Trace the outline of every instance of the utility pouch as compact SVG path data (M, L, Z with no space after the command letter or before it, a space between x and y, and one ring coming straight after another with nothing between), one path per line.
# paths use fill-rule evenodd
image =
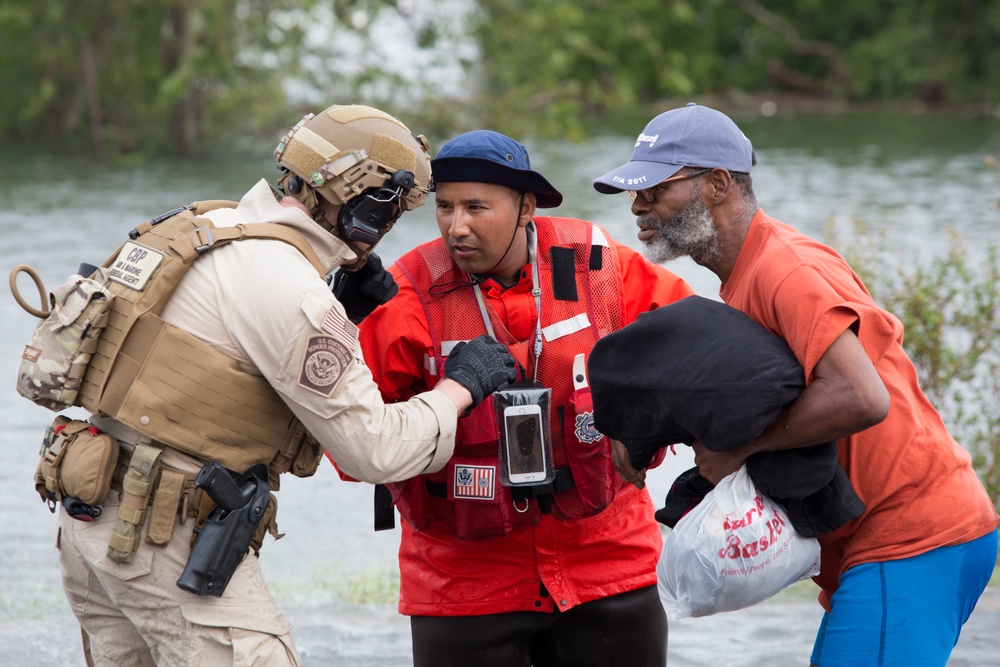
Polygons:
M290 473L297 477L310 477L317 471L323 458L323 450L317 439L307 432L306 432L297 451L296 452L291 464Z
M432 509L427 479L423 476L418 476L396 483L390 483L386 485L391 495L393 504L399 512L400 516L408 523L413 530L419 531L428 527L436 515ZM384 527L377 527L376 530L388 529L394 527L394 522Z
M17 383L17 392L35 403L58 412L75 404L84 374L97 345L100 336L107 324L114 295L106 289L103 281L74 275L49 295L49 308L43 301L41 310L28 306L16 288L17 273L26 272L34 279L40 295L44 295L44 288L37 272L21 264L13 270L10 277L10 287L18 303L30 313L42 318L22 354ZM98 272L95 276L103 279L103 273Z
M283 436L277 452L268 467L271 475L275 477L287 471L297 477L310 477L316 472L323 457L323 451L317 440L306 430L304 426L297 418L293 418Z
M387 485L400 516L416 531L426 529L437 521L452 527L461 539L477 541L502 537L521 527L538 521L540 514L537 503L526 501L515 503L509 488L500 483L498 427L493 393L467 415L458 420L455 453L442 471Z
M447 499L454 508L455 533L462 539L475 541L501 537L513 531L515 527L513 502L508 487L499 483L496 456L484 457L454 456L447 465Z
M574 388L564 409L563 430L566 456L574 484L573 488L555 494L555 504L563 514L571 518L583 518L595 515L605 509L613 500L620 485L611 454L611 443L594 425L592 396L586 377L584 355L579 354L574 361Z
M475 409L464 416L460 416L456 425L456 448L466 452L472 451L486 455L496 455L498 451L498 430L494 407L494 400L495 394L486 397Z
M146 509L153 484L157 481L160 465L159 458L162 452L162 447L152 443L139 443L135 447L122 483L122 490L116 522L111 535L107 554L110 559L120 563L131 563L139 542L139 536L146 517Z
M62 502L64 498L73 498L85 505L98 506L104 501L109 491L118 462L119 446L115 439L99 431L88 422L70 419L60 414L48 428L40 452L40 459L35 475L35 489L54 512L54 502Z
M161 466L161 470L154 497L150 507L145 542L157 546L163 546L169 543L173 536L173 532L177 521L178 509L185 490L185 482L190 479L184 473Z
M513 531L515 526L514 512L509 490L500 483L498 430L494 405L496 394L492 394L467 415L458 419L456 441L456 451L442 472L445 476L443 485L431 486L432 495L441 497L446 501L427 499L431 515L454 525L456 534L463 539L475 541L501 537ZM401 515L405 516L403 507L399 505Z
M176 583L178 587L198 595L220 597L239 564L249 549L253 536L264 517L270 496L267 478L267 467L263 464L256 464L243 474L234 479L226 469L214 461L205 466L196 477L195 484L209 495L217 505L203 525L197 529L198 535L182 574Z

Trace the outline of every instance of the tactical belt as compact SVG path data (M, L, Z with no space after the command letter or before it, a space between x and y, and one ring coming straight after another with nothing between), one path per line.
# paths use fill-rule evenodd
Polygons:
M167 472L169 477L179 476L184 479L183 488L183 497L178 496L178 507L177 514L183 518L190 517L197 517L200 498L203 492L200 488L194 486L195 473L185 473L161 464L161 479L155 482L150 497L151 501L156 499L157 495L162 495L161 491L162 473ZM120 493L123 491L122 483L128 467L128 458L120 460L111 484L111 489ZM169 487L176 484L168 484Z
M118 558L131 560L129 555L136 550L142 525L147 524L145 542L158 546L166 545L172 539L177 516L181 516L182 524L189 517L200 519L207 515L211 508L202 508L203 503L211 501L202 490L194 485L195 474L183 472L158 462L158 470L148 481L148 490L145 495L135 493L135 483L128 480L131 456L122 456L111 483L111 489L120 493L120 503L133 502L130 513L135 516L135 528L125 533L112 536L112 545ZM116 525L119 533L121 527Z

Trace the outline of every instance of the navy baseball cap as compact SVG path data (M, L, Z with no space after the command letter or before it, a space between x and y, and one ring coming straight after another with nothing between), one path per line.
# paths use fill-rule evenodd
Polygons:
M593 181L594 188L599 192L609 194L652 187L686 167L714 168L721 167L732 172L750 173L752 163L752 146L750 141L728 116L711 108L691 103L684 107L662 113L649 122L637 139L631 159L628 163L614 169Z
M476 130L459 135L445 143L431 163L431 191L435 189L434 184L446 182L474 182L499 184L521 192L535 193L537 208L554 208L562 203L563 197L542 175L531 169L527 149L520 143L505 135L489 130Z

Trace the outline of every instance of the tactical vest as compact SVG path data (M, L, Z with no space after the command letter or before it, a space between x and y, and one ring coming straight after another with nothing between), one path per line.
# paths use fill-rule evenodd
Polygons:
M553 514L560 518L581 518L601 512L612 500L623 482L614 473L608 442L598 433L592 438L576 438L571 428L563 428L563 412L575 397L572 374L573 360L578 353L588 354L599 337L621 328L624 315L623 296L618 259L601 231L586 220L540 217L536 221L543 350L537 362L538 384L552 389L552 403L559 413L551 418L554 461L559 473L553 487L544 489L559 510ZM496 482L494 496L488 500L457 498L455 477L463 467L475 466L498 469L498 432L491 402L485 401L467 416L459 419L454 455L442 471L388 486L398 511L417 531L441 519L466 540L497 537L534 522L545 507L531 500L544 497L518 487L504 487ZM469 277L455 265L442 241L436 240L418 247L396 263L417 290L426 314L434 355L425 360L425 383L430 388L444 376L444 361L454 344L487 332L473 289L465 288L435 295L432 286L468 282ZM524 345L510 334L490 306L484 302L497 339L509 347Z
M160 314L188 269L199 256L230 242L253 238L280 240L293 246L303 254L323 277L327 271L307 241L292 229L274 223L258 223L219 228L198 214L217 208L235 206L236 202L199 202L139 225L129 234L130 238L98 270L108 275L109 290L114 294L109 319L85 372L76 403L91 412L110 416L156 441L202 459L213 460L240 474L256 463L271 464L272 474L289 471L307 476L313 472L322 454L309 435L265 379L242 371L237 362L191 334L161 319Z

